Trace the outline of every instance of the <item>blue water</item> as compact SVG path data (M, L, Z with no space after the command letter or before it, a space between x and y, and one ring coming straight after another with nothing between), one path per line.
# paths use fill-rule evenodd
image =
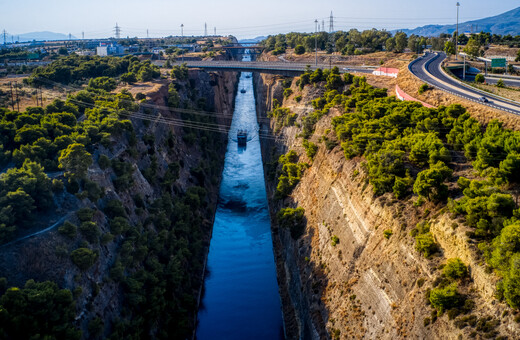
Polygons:
M256 117L255 102L251 73L242 73L239 82L234 114L229 137L218 207L216 213L208 260L209 275L205 278L205 292L198 315L199 323L196 334L198 340L239 339L283 339L282 316L273 253L268 206L264 184L264 178L259 140L257 135L258 125ZM246 148L239 148L236 141L236 133L238 129L247 129L249 140ZM240 89L245 89L247 93L241 93Z

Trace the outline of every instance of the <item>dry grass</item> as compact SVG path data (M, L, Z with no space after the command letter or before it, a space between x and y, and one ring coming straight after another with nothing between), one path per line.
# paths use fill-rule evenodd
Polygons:
M360 66L364 65L369 66L377 66L384 65L388 67L387 63L397 59L398 60L410 60L412 55L409 53L404 53L398 54L391 52L377 52L364 55L354 56L341 55L340 53L336 53L328 54L324 51L318 51L318 63L323 65L336 64L347 64L356 66ZM262 55L262 60L275 61L286 60L292 62L315 64L315 53L305 53L301 55L295 55L293 49L287 49L286 53L278 56L275 56L270 53Z
M472 86L474 86L480 89L500 96L516 101L520 102L520 89L510 88L500 88L494 85L484 84L477 84L479 85L472 84Z
M11 94L9 82L16 83L22 86L22 87L18 89L19 107L20 111L24 111L28 107L33 107L37 106L37 96L39 105L40 94L39 90L36 89L23 84L24 77L17 78L0 78L0 91ZM52 88L41 88L41 96L43 99L43 105L46 106L56 99L60 99L65 100L67 96L67 91L63 88L56 87ZM14 110L18 110L18 106L16 103L14 106ZM16 92L13 88L13 93L16 100ZM8 105L10 109L13 109L12 105Z

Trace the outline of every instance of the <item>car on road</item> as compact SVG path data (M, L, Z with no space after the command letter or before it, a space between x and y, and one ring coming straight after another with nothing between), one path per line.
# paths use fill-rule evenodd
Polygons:
M350 69L346 67L342 69L345 71L350 71Z
M489 103L489 100L485 97L483 96L479 98L479 101L485 103Z

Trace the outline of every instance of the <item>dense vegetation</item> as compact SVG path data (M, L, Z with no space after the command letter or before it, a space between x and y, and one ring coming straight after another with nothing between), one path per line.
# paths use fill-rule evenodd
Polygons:
M273 51L273 54L278 54L285 53L287 48L294 48L296 54L301 54L314 51L315 45L317 40L318 49L326 51L328 53L339 52L345 55L356 55L385 50L387 51L402 52L407 48L415 52L421 52L428 45L433 45L435 49L442 50L444 46L445 39L439 38L426 38L413 35L407 37L405 33L397 32L394 36L389 32L385 30L379 30L373 29L360 32L356 29L352 29L347 32L341 31L337 31L333 33L319 32L315 34L303 33L295 33L281 34L274 36L270 36L262 42L267 51Z
M387 97L386 90L377 89L367 84L366 79L345 74L342 79L336 71L307 71L297 82L300 88L312 84L321 88L323 94L312 101L314 111L300 118L304 148L309 152L309 142L305 140L313 135L315 123L334 106L345 113L332 119L333 128L346 158L362 157L368 180L376 197L390 192L398 201L413 198L416 207L430 201L430 206L446 206L453 217L461 217L472 230L468 235L478 244L486 261L502 278L498 286L498 294L513 308L520 307L520 211L512 195L520 180L520 133L504 129L501 122L495 120L484 126L470 116L463 107L458 104L432 109L415 102L402 102L393 97ZM440 311L462 305L464 300L457 295L456 280L466 276L465 264L450 260L444 275L451 281L433 292L429 300ZM279 197L284 197L290 193L301 177L301 171L297 165L297 155L290 153L281 157L277 193ZM412 230L417 250L428 256L436 252L438 247L426 220ZM470 162L474 170L474 178L470 179L460 176L453 178L456 165ZM286 214L284 209L278 218ZM277 108L278 112L283 112L283 108ZM446 297L446 303L439 300Z
M117 77L121 76L122 80L129 83L137 81L149 81L160 76L159 69L148 61L140 62L136 56L127 56L123 58L114 57L84 56L72 55L57 60L48 66L35 69L33 73L26 81L29 85L36 86L54 86L53 81L64 84L84 82L90 78L103 77Z
M77 269L72 289L59 290L54 282L35 283L30 280L24 289L9 288L5 294L6 281L0 278L0 308L1 338L80 338L74 301L85 289L92 292L91 300L79 312L89 313L102 285L116 283L122 308L118 319L92 317L82 335L91 338L110 335L112 339L145 338L184 339L191 334L201 280L204 255L210 226L205 220L210 209L206 188L218 182L224 139L220 134L193 128L184 128L182 139L169 132L165 138L157 139L148 128L148 120L135 124L125 118L138 111L151 115L150 105L140 106L129 92L111 93L119 82L128 82L124 74L131 74L137 78L151 70L152 78L158 75L156 68L131 58L91 58L67 57L35 72L28 83L35 85L48 84L47 80L64 83L77 82L88 84L85 89L68 96L66 101L56 100L46 107L29 108L19 113L0 107L0 165L4 171L0 176L0 242L5 243L38 227L55 211L57 201L75 196L90 208L78 209L74 216L57 228L58 234L65 241L56 247L56 254ZM174 68L168 101L170 107L208 109L204 98L187 76L186 67ZM177 184L184 161L177 158L176 147L181 139L189 150L202 156L200 162L185 171L189 178L187 188ZM87 169L96 164L110 175L115 192L121 200L106 196L105 189L91 179ZM132 194L136 164L153 189L155 198ZM216 123L214 117L184 113L181 118L196 123ZM106 261L106 245L113 245L117 251L104 273L98 273L106 266L99 259ZM111 158L101 153L117 144L125 145L125 150ZM165 154L171 163L158 163ZM101 282L90 282L97 275L101 275ZM80 285L82 277L89 283L87 287Z

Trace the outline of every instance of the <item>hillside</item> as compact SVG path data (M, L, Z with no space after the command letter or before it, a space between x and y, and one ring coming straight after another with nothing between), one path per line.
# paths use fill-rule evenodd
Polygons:
M47 31L43 31L39 32L32 32L16 35L15 34L15 38L21 42L26 41L30 41L37 40L35 41L62 40L67 40L70 38L67 34L51 32ZM77 38L75 36L71 36L72 40Z
M278 137L264 141L263 148L281 295L289 338L330 339L396 339L409 338L434 339L518 337L518 291L513 288L518 279L508 258L503 257L510 232L520 228L511 217L516 206L511 191L515 196L517 179L506 175L507 151L497 157L508 139L519 134L502 127L501 123L482 124L460 104L428 110L416 103L402 102L387 96L387 91L369 86L364 77L341 76L333 71L321 70L291 80L269 75L256 76L259 114L272 118L264 133L271 131ZM472 155L470 145L480 150ZM488 151L488 162L483 159ZM498 203L495 210L491 201Z
M462 23L459 23L459 30L461 33L466 32L479 32L481 31L488 32L495 34L505 35L510 34L514 36L520 34L520 7L499 15ZM452 34L456 29L456 24L450 25L428 25L412 29L408 29L396 30L398 31L402 31L408 35L414 34L421 36L438 36L442 33L447 33Z

